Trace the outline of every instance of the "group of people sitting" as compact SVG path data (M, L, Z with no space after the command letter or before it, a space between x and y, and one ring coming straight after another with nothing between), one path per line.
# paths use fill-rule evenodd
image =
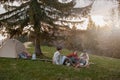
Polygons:
M61 54L62 47L61 49L61 47L57 47L57 51L54 53L53 58L53 64L62 65L73 66L77 68L82 67L88 67L89 65L89 57L86 51L85 50L79 55L81 56L78 56L78 52L77 51L73 51L73 53L71 53L65 56Z
M73 66L77 68L82 67L88 67L89 65L89 57L86 51L84 51L79 55L81 56L78 56L78 52L77 51L73 51L73 52L65 56L61 54L62 48L63 47L57 47L57 51L55 52L53 56L53 61L52 59L53 63L53 64L60 65L62 65ZM23 51L22 52L18 54L18 58L27 59L28 59L32 57L34 56L30 56L32 55L26 50L25 50Z

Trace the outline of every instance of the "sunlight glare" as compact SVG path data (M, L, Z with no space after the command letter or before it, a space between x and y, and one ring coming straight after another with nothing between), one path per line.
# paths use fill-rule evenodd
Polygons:
M93 21L94 21L96 25L103 26L106 24L104 20L104 17L99 15L95 15L91 16Z
M0 40L7 38L5 37L0 34Z

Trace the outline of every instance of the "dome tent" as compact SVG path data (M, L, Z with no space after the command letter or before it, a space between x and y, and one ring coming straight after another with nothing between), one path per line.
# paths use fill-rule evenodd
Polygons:
M6 57L13 58L17 58L19 53L20 53L25 50L25 46L19 41L15 39L8 39L8 41L7 39L1 47L0 50L0 57Z

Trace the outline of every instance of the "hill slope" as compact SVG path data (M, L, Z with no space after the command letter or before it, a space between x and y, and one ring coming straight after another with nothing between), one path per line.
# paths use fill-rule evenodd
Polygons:
M120 59L117 59L105 57L100 56L90 55L90 61L96 64L89 65L91 66L89 68L85 68L75 69L73 67L69 67L61 65L53 65L52 63L48 62L43 62L38 60L34 61L30 60L12 59L6 58L0 58L0 80L120 80ZM50 57L51 58L55 49L55 48L43 46L42 49L45 55ZM71 51L65 50L63 50L63 53L67 54ZM30 48L29 51L32 52L33 50L33 48Z

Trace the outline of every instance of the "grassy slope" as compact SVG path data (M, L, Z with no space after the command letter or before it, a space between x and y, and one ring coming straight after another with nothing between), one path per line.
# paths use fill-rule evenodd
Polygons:
M38 61L27 60L23 60L19 59L19 60L16 59L0 58L0 80L120 80L120 59L115 59L111 58L103 57L92 55L90 55L90 61L96 64L91 65L90 68L88 68L74 69L73 67L69 67L60 65L61 66L51 64L50 62L43 62L36 60ZM45 55L51 58L55 50L55 48L43 46L42 49ZM63 53L67 54L71 51L65 50L63 50ZM32 48L28 50L31 52L32 54L33 48Z

